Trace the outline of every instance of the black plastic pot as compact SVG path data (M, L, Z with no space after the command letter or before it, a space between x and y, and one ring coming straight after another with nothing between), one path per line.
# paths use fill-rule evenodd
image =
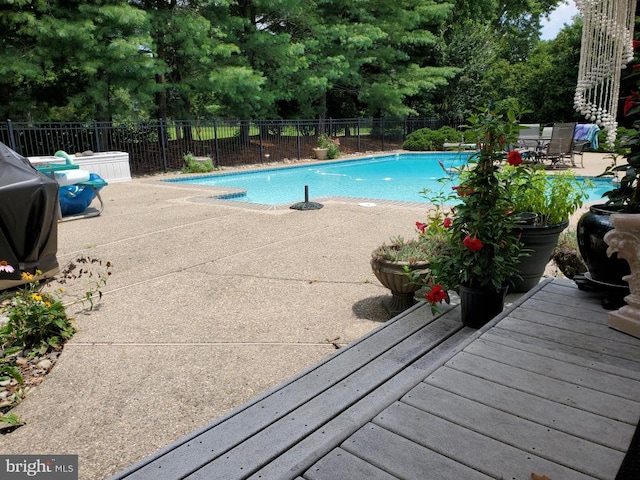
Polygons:
M523 225L519 225L516 230L521 233L521 241L528 256L522 257L519 262L519 273L522 278L516 280L510 287L510 291L515 292L527 292L539 283L541 277L543 276L546 266L552 257L554 249L557 244L560 234L567 228L569 221L558 224L547 226Z
M577 239L580 253L588 269L591 282L605 285L622 286L627 287L628 283L621 278L631 273L627 261L618 257L616 252L610 258L606 251L608 246L604 240L604 235L614 228L610 218L611 213L617 213L616 210L607 209L604 205L595 205L590 207L589 211L582 215L577 226Z
M466 326L477 329L483 326L504 310L505 298L508 287L504 287L499 291L483 288L473 288L462 285L459 285L459 292L462 322Z

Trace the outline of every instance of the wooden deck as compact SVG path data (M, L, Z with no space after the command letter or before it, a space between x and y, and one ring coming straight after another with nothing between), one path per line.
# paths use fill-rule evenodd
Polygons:
M243 479L347 480L360 479L529 479L532 472L558 480L585 479L614 479L640 418L640 340L606 327L606 311L601 308L598 296L577 289L572 282L555 280L541 284L480 331L462 327L457 307L434 319L426 307L414 308L303 373L117 475L112 479L213 479L220 480Z

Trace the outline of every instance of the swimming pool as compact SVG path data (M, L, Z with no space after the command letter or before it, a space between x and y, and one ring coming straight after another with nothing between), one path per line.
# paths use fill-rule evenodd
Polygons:
M257 171L222 174L212 174L186 178L167 179L163 181L185 184L225 187L245 190L242 194L223 195L218 197L235 201L271 205L290 204L304 200L304 188L308 185L310 199L335 196L343 197L429 203L419 192L426 188L436 192L442 186L438 180L445 176L439 161L448 169L463 165L470 154L461 152L437 152L439 153L401 154L387 155L326 163L316 163L282 168L264 169ZM611 188L611 181L607 179L591 179L595 185L589 189L589 201L600 199L603 192Z

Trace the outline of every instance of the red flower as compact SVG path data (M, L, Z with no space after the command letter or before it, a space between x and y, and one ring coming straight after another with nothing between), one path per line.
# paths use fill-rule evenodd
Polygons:
M425 295L426 300L432 304L439 303L446 299L448 294L443 289L442 284L436 284L430 288L430 290Z
M509 152L507 158L507 162L509 165L516 166L520 165L523 161L522 157L519 151L514 150Z
M452 219L449 217L445 217L443 220L443 227L448 229L449 228L450 228L452 223Z
M624 113L625 117L632 108L640 103L640 95L638 92L634 92L632 91L630 95L626 97L623 109L623 115Z
M428 224L422 223L418 221L417 220L415 224L417 229L422 233L424 233L425 230L428 226Z
M463 243L463 245L469 249L470 251L474 252L478 251L482 249L484 245L483 244L478 238L474 237L470 237L470 235L468 235L464 238Z

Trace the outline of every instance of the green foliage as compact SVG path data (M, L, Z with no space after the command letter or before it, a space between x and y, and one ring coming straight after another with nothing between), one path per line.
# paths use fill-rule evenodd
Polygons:
M5 3L1 20L3 49L0 53L0 116L17 120L30 120L35 117L41 120L83 120L87 119L108 120L116 113L127 111L130 115L133 102L119 103L120 91L134 92L137 109L153 99L154 75L159 72L157 60L142 51L140 47L152 45L150 37L144 33L147 29L147 13L124 2L111 0L98 2L13 2Z
M490 107L480 110L469 118L470 126L476 133L482 145L481 149L471 160L456 189L459 196L458 203L453 207L454 215L450 227L447 231L449 238L445 252L433 260L431 269L433 276L429 283L442 285L446 291L460 284L474 288L488 288L498 291L518 274L517 264L521 255L521 244L516 234L514 216L509 214L511 208L508 192L508 185L498 179L497 172L503 156L503 146L517 137L519 119L512 110L503 115Z
M111 271L111 263L87 256L80 256L66 265L55 280L61 287L56 290L50 289L53 279L42 283L36 278L42 273L38 271L34 274L22 271L20 276L25 283L13 291L5 291L0 302L0 368L0 381L12 379L19 385L25 388L18 388L0 403L0 422L16 427L22 423L18 416L7 411L18 403L24 395L26 391L26 383L16 362L16 355L31 358L61 349L63 345L76 331L72 319L66 314L66 306L62 300L72 295L64 288L81 279L84 290L73 302L88 303L91 310L95 304L94 297L102 298L101 288L105 286ZM0 264L0 275L14 273L16 268L1 259Z
M531 113L522 117L524 123L548 123L574 120L573 97L578 69L581 34L581 21L564 28L554 41L538 41L538 30L542 16L556 7L560 0L550 0L521 2L517 0L495 3L488 0L472 1L456 1L455 14L451 23L444 33L446 45L441 51L443 64L460 68L460 73L445 87L438 90L434 102L443 106L437 113L447 118L459 120L466 118L478 107L492 100L498 105L504 98L513 97Z
M329 138L327 134L322 134L318 136L317 147L323 149L328 149L331 143Z
M329 145L326 158L329 159L333 159L338 158L340 153L339 150L339 144L335 142L333 142Z
M436 233L428 235L420 235L419 238L407 240L400 236L394 237L390 241L379 246L371 252L373 260L382 260L392 262L406 262L410 264L425 262L429 262L435 257L439 255L444 247L446 242L446 238L443 234Z
M22 424L23 423L20 419L19 416L13 413L7 413L9 414L4 414L0 415L0 422L6 423L7 424L11 426L17 426Z
M573 109L566 99L574 94L578 39L574 32L535 51L541 16L549 12L560 0L459 1L427 2L420 0L393 2L270 0L200 2L188 1L105 0L90 2L5 1L0 22L3 49L0 53L0 118L19 120L128 120L138 118L196 118L214 116L232 118L308 118L395 117L437 114L449 119L465 119L476 106L511 95L543 117L531 121L552 122ZM386 138L397 138L397 132L383 132Z
M444 150L444 143L457 143L462 141L464 136L462 132L450 127L446 126L436 130L428 128L423 128L415 131L408 135L403 145L403 149L413 151Z
M508 185L508 194L514 213L532 212L538 215L536 223L540 225L554 225L567 221L572 214L579 208L588 197L585 188L585 184L577 179L574 173L566 171L548 175L544 169L531 167L523 165L515 167L510 165L503 166L498 172L498 179Z
M19 289L11 299L3 306L3 310L9 321L0 330L0 342L5 347L18 347L43 353L50 348L56 349L75 333L75 328L66 314L65 309L61 302L49 293L40 292L39 285L35 282L30 282L23 288Z
M189 153L183 157L185 164L183 169L183 173L205 173L212 172L214 169L213 163L211 158L207 158L202 160L198 159L192 154Z
M327 134L322 134L318 136L318 148L323 149L327 149L326 159L333 159L338 158L340 153L339 148L339 140L330 138Z
M634 67L625 78L625 83L630 90L626 93L623 111L627 121L632 123L632 131L619 139L619 148L611 155L612 163L602 174L616 176L618 180L618 185L604 194L608 198L606 205L622 213L640 213L640 95L637 90L640 85L640 74ZM627 163L617 164L617 159L621 154Z

